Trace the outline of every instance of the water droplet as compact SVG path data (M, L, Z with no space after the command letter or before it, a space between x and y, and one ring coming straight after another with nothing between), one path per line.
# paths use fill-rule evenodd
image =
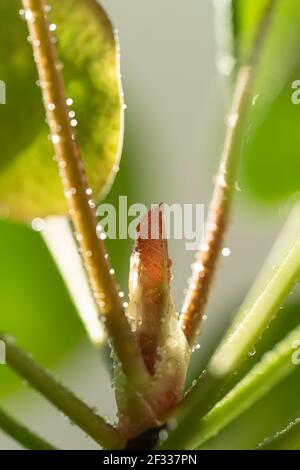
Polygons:
M242 192L242 190L239 185L238 181L235 182L235 187L236 191L241 192Z
M92 195L92 191L93 192L91 188L87 188L86 190L86 194L88 195Z
M257 94L253 97L252 101L252 105L255 106L257 102L257 100L258 100L260 95L258 94Z
M205 321L209 318L208 317L207 315L203 315L203 321Z
M231 252L232 251L228 248L226 247L222 249L222 254L225 258L226 257L230 256Z
M76 188L74 187L71 188L66 191L65 192L65 197L68 199L74 196L77 192Z
M75 111L71 110L73 111L69 111L68 115L70 118L74 118L75 116Z
M176 348L178 344L177 340L174 336L170 335L169 335L166 340L166 345L171 348Z
M123 293L125 292L121 291L119 293L119 297L123 298L125 294Z
M222 173L218 175L216 180L216 184L222 188L226 188L227 185L226 178L225 174Z
M122 109L125 110L127 109L127 105L125 104L126 103L122 104Z
M29 9L27 9L24 14L26 20L30 22L34 21L34 17L33 12Z
M174 372L178 366L178 363L176 359L172 357L171 357L167 359L167 364L166 362L167 367L170 371L171 372L173 371Z
M64 169L66 168L67 164L68 163L64 160L60 160L59 163L59 168Z
M57 28L56 24L52 23L51 25L50 23L49 30L53 32L53 30L54 32Z
M123 306L125 309L128 308L128 304L129 306L128 302L124 302L123 305Z
M51 138L53 144L58 144L60 142L60 138L59 136L55 134L56 135L52 135Z
M193 263L192 266L193 270L196 272L201 272L205 270L203 269L205 269L203 264L199 262L195 262L197 263Z
M168 431L164 429L160 431L159 432L159 438L160 442L165 442L168 438Z
M200 348L201 347L200 344L197 344L193 347L192 352L198 351Z
M85 252L86 257L92 257L92 251L89 250Z
M73 99L72 98L68 98L66 101L67 106L71 106L73 103Z
M235 66L236 61L234 57L231 55L224 55L224 56L220 58L217 64L217 67L220 73L225 76L230 76Z
M205 243L202 243L200 247L200 250L203 252L208 252L209 250L209 244Z
M76 119L72 119L70 122L70 123L72 127L76 127L78 125L78 121Z
M238 121L239 115L238 113L229 113L231 114L227 115L225 122L226 122L227 126L231 127L231 128L235 127Z
M51 111L55 109L55 104L53 103L49 103L47 107L49 111L50 109Z
M41 45L40 40L36 39L33 41L33 45L36 47L40 47L40 43Z
M256 352L256 350L254 346L250 351L249 350L248 356L251 357L255 356Z
M218 227L216 223L212 221L209 221L207 224L206 228L210 231L215 231Z
M31 223L32 229L36 231L40 231L44 230L44 229L46 225L45 220L41 218L34 218Z
M115 274L115 271L112 267L109 271L110 274L113 275Z
M91 199L89 199L88 202L90 208L94 209L96 206L95 202Z

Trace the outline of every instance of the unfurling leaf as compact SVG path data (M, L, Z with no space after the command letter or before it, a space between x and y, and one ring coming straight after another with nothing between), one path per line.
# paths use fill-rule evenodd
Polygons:
M185 381L190 350L184 334L178 321L178 315L172 302L170 284L171 276L170 272L171 262L168 255L168 248L164 230L163 211L163 205L157 205L141 219L136 229L136 241L131 259L129 286L130 301L127 314L129 318L132 330L135 334L146 365L152 377L151 384L140 393L130 387L120 365L116 362L115 367L116 396L118 405L119 425L122 435L132 440L147 430L163 425L181 398Z
M130 280L129 283L131 301L129 311L132 318L142 353L146 364L151 374L154 375L160 333L162 325L162 321L166 321L165 315L168 311L171 302L170 297L170 270L171 262L168 256L167 242L163 233L163 211L162 206L156 206L153 210L148 212L140 222L137 228L137 238L131 260Z
M76 126L78 122L77 134L90 184L96 198L106 190L112 181L119 160L123 133L123 110L119 79L119 69L118 46L110 21L103 10L95 0L53 0L51 4L52 8L49 14L52 23L50 27L57 39L58 54L60 62L57 66L62 68L68 94L69 114L71 125ZM49 130L45 120L40 87L44 83L39 83L27 29L18 12L21 4L18 0L11 0L0 4L0 31L1 49L0 76L7 86L6 104L0 107L1 148L0 169L0 214L9 215L14 219L29 220L35 217L66 214L67 208L57 170L52 144L48 139Z
M185 336L180 327L177 314L172 299L170 285L170 272L171 262L168 255L168 247L164 229L163 212L163 204L154 207L140 222L137 228L137 237L131 261L129 286L130 302L128 312L134 329L146 364L155 382L155 391L148 398L152 408L159 419L173 409L181 397L185 379L187 360L190 351Z

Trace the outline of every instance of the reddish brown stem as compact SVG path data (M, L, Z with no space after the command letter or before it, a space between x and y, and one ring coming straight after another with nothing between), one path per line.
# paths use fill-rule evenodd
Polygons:
M238 154L240 150L240 136L248 106L250 93L255 76L256 67L274 10L278 0L270 0L267 6L261 24L258 29L257 36L249 60L249 66L244 66L239 71L231 109L228 119L226 137L218 173L215 184L215 188L209 210L208 219L206 224L204 238L197 255L188 289L182 310L181 323L188 342L192 346L199 332L217 262L223 242L224 236L229 220L229 215L231 204L231 200L235 185L236 163Z
M139 386L147 380L148 375L136 341L132 333L127 319L103 242L97 235L97 224L95 212L92 206L90 192L74 129L71 127L68 115L65 89L63 79L59 69L57 53L52 40L44 0L23 0L24 9L33 47L34 56L38 71L42 89L44 103L51 132L52 140L57 156L60 174L68 204L70 216L73 222L96 301L103 315L108 333L119 358L130 381Z

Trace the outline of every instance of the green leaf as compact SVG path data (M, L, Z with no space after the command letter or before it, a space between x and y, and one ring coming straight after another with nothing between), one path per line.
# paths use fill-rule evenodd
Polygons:
M197 425L193 437L189 442L190 448L200 447L209 439L214 436L223 428L235 419L265 395L273 388L296 370L296 364L293 363L292 359L295 352L295 343L299 341L300 335L300 328L298 327L282 341L271 351L265 354L260 362L220 401L215 406Z
M18 12L22 2L11 0L0 4L0 36L1 46L0 77L6 84L7 91L6 104L0 106L1 149L0 172L0 214L9 215L14 219L29 220L33 218L66 213L66 205L53 156L52 144L48 139L48 126L46 126L40 88L35 84L38 78L32 54L31 46L27 40L28 31ZM109 20L105 13L95 0L82 1L78 0L52 0L51 5L50 19L57 28L53 34L58 37L57 47L68 94L75 102L69 109L76 112L78 138L81 148L90 184L96 196L102 195L108 188L113 179L120 155L123 130L123 112L119 78L118 45Z
M299 278L300 274L300 229L299 225L300 209L299 202L295 207L274 246L260 273L257 277L250 291L246 297L224 339L210 361L210 370L217 375L224 376L233 372L246 358L251 349L270 323Z
M300 120L300 107L292 103L292 83L300 77L300 62L298 49L300 40L300 17L299 2L295 0L277 1L271 30L257 75L257 80L253 96L253 106L249 116L249 126L245 137L241 170L238 178L239 184L246 195L250 194L256 198L268 202L278 202L296 192L300 190L300 185L298 175L300 171L300 162L297 151L300 144L299 132ZM221 6L227 12L227 16L231 21L227 21L219 31L221 49L220 64L226 64L233 62L233 57L239 66L245 63L249 55L256 31L268 1L264 0L249 1L245 0L218 0L217 5L222 14Z
M280 431L274 436L267 439L259 445L259 449L264 450L300 450L300 420L299 418L289 424L286 428Z

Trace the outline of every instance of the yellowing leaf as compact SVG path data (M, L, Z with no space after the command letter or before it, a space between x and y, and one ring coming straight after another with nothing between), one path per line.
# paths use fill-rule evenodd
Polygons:
M6 85L6 105L0 105L1 152L0 161L0 215L10 215L13 219L28 220L37 217L66 213L66 205L56 166L52 145L48 138L49 131L46 123L40 88L36 85L38 78L26 25L18 13L22 3L17 0L0 3L0 41L1 45L0 78ZM123 113L119 79L118 46L110 21L105 13L95 0L52 0L49 16L52 23L53 36L58 38L57 48L68 95L74 101L69 108L70 118L78 121L77 134L90 184L96 196L100 196L108 189L113 179L119 159L123 135Z

